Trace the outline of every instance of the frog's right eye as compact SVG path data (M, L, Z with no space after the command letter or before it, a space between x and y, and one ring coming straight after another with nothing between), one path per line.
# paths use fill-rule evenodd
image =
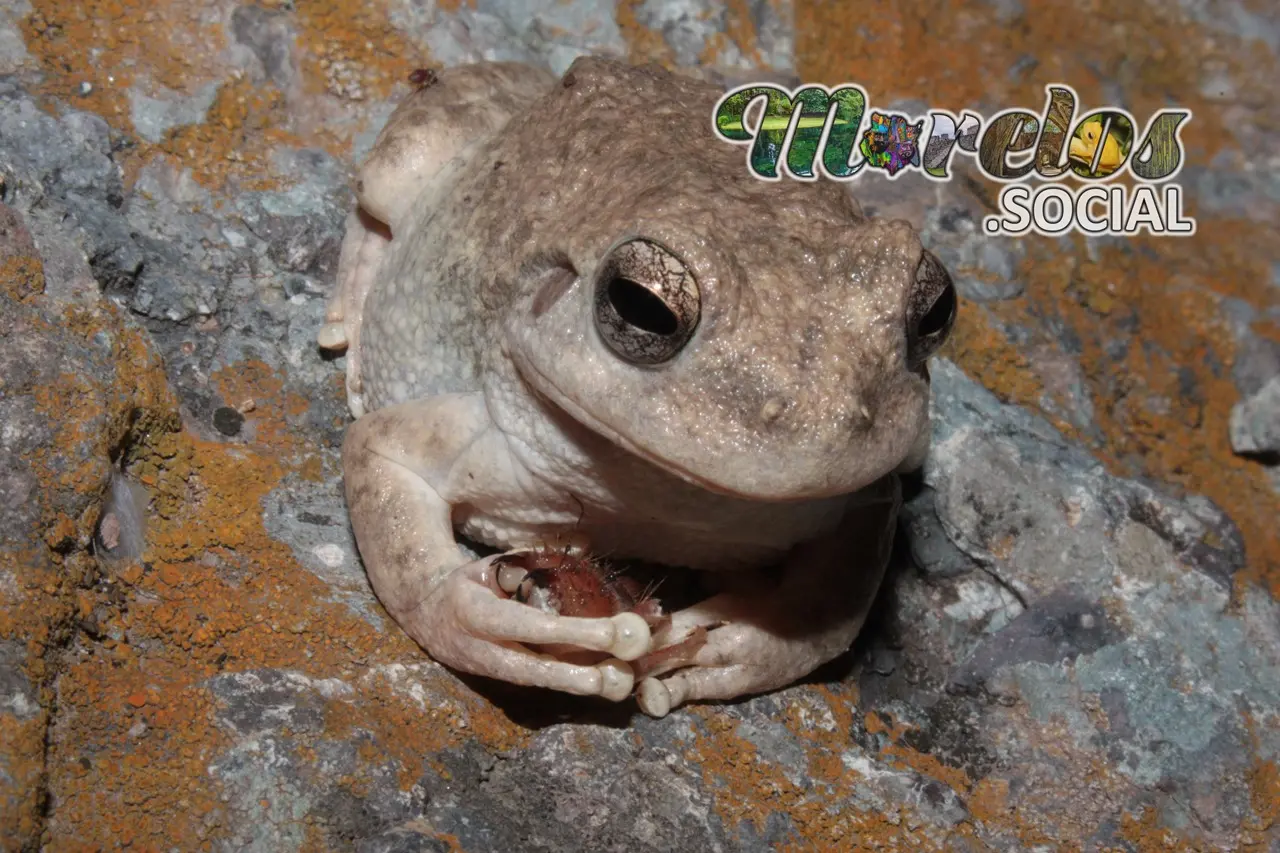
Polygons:
M597 329L607 346L620 357L634 364L651 366L667 362L682 350L694 333L700 318L700 292L694 276L680 259L663 247L653 242L639 238L622 243L612 250L601 265L595 284L594 314Z
M951 277L941 261L933 253L924 250L921 257L909 301L907 323L908 365L913 369L919 368L948 338L954 325L957 311L957 297Z

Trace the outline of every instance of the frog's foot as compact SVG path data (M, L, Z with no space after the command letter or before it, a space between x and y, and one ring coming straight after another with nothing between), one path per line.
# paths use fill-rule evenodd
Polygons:
M769 591L723 592L701 603L672 614L670 626L657 632L653 651L634 665L641 678L636 693L641 710L658 718L687 702L699 700L727 700L777 689L793 683L848 650L861 629L887 566L900 494L895 477L876 490L872 500L853 509L837 531L828 537L796 548L777 587Z
M630 695L635 682L630 662L648 653L651 639L647 623L634 613L623 613L607 618L575 618L549 614L506 598L499 585L500 555L471 562L453 571L412 611L397 615L397 620L436 660L458 670L521 685L543 687L580 695L596 695L617 702ZM557 647L566 646L610 655L608 659L590 666L571 663L524 648L522 644Z
M707 629L698 625L684 640L668 645L664 645L633 663L633 672L637 678L648 679L680 668L696 665L698 658L698 654L705 646L707 639ZM670 624L670 617L663 617L666 623Z
M658 718L684 703L697 700L727 700L781 688L801 678L848 649L861 627L863 612L857 612L833 623L802 631L791 618L772 612L771 602L750 601L726 594L672 615L672 627L665 634L663 646L636 662L635 670L642 675L636 694L641 711Z
M390 240L390 234L385 225L358 208L348 216L344 241L341 250L336 287L326 307L326 322L317 335L317 342L322 349L346 352L346 387L349 407L354 417L360 417L364 411L360 365L359 339L365 299L375 279L381 259Z

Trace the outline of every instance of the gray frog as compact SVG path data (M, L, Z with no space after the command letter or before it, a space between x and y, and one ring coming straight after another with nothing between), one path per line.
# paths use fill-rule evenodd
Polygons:
M927 446L928 380L924 362L949 335L957 305L949 275L906 223L869 221L841 185L828 181L763 182L750 175L742 149L714 138L709 122L720 88L662 70L583 57L559 80L525 65L488 63L446 69L398 106L361 171L321 347L346 351L347 394L355 420L342 447L346 490L354 532L373 588L393 618L435 659L456 669L516 683L620 700L635 692L642 710L657 717L690 700L727 699L786 686L847 649L859 631L884 572L901 498L896 472L920 465ZM712 598L674 614L670 629L654 634L634 613L590 620L547 613L513 600L502 554L473 561L456 543L459 535L511 552L567 535L595 552L705 570L726 581ZM699 626L710 629L693 665L635 680L630 662L678 642ZM583 666L526 646L571 646L610 655L603 663Z

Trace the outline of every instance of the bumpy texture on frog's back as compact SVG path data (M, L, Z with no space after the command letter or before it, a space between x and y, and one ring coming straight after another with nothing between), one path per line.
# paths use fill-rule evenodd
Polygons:
M710 117L720 89L655 68L636 68L602 59L583 58L540 100L518 115L464 161L456 161L414 204L370 300L366 381L371 405L526 381L593 429L708 486L770 500L851 492L893 469L908 453L924 421L928 385L905 368L905 310L922 247L906 223L867 222L842 187L829 182L759 182L746 169L744 151L713 136ZM700 326L682 353L656 370L625 364L601 344L590 311L594 280L602 260L619 242L636 236L655 241L677 255L697 280L701 301ZM553 269L569 269L575 280L544 313L531 310L535 295ZM714 459L724 460L725 470L705 468Z

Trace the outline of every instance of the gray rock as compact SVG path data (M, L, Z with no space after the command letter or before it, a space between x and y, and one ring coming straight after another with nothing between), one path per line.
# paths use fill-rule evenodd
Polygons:
M976 568L972 560L953 544L942 527L935 508L935 495L931 488L922 487L918 493L904 502L901 518L903 530L914 565L929 576L946 577L965 574Z
M297 673L263 670L229 674L215 678L210 685L213 695L224 703L224 709L218 716L219 720L240 736L263 734L284 728L302 734L319 732L323 725L323 703L325 699L350 693L350 688L341 682L329 681L317 682Z
M135 88L130 88L131 120L139 135L148 142L157 143L162 142L169 131L177 127L202 123L217 94L218 84L208 83L189 96L167 90L159 86L154 87L159 91L159 98L148 95Z
M355 850L359 853L448 853L450 848L447 842L432 835L425 834L414 827L397 827L373 837L362 839L356 843Z
M290 476L264 501L264 523L268 532L277 539L289 545L299 563L325 581L335 600L341 601L370 622L380 626L384 623L376 614L377 606L359 557L347 514L341 478L334 475L319 486Z
M695 777L667 758L676 754L667 748L644 746L637 751L626 731L566 725L546 728L518 755L496 760L471 750L452 758L450 771L457 784L431 791L429 817L436 829L456 835L464 848L486 850L522 849L542 851L580 849L608 851L693 849L727 850L724 828L711 811L711 797ZM585 751L572 744L581 737ZM737 849L761 849L757 844Z
M1276 375L1251 397L1232 407L1229 425L1232 448L1237 454L1260 455L1272 455L1280 453L1280 375Z
M1248 398L1258 393L1269 380L1280 374L1280 343L1258 334L1253 330L1253 324L1268 317L1280 320L1280 305L1273 306L1267 313L1259 312L1248 303L1238 299L1226 299L1224 303L1224 312L1232 330L1236 345L1235 359L1231 367L1231 376L1242 397Z
M113 160L115 149L127 143L114 137L99 117L71 111L58 120L39 110L24 95L0 102L0 136L7 140L0 162L12 176L6 192L17 209L29 213L33 231L54 251L85 259L101 290L145 319L164 356L180 397L199 422L212 424L213 411L227 402L213 399L206 377L217 368L250 357L274 365L297 364L291 386L318 402L308 417L328 423L341 414L341 402L322 389L330 374L314 355L313 335L332 279L342 225L351 199L347 168L320 151L279 149L273 165L290 186L279 192L237 192L230 213L215 213L214 198L187 173L161 164L144 167L128 200L124 197L120 171ZM221 335L193 332L191 325L211 322L229 331Z
M337 600L387 642L323 656L327 625L276 629L299 651L286 668L268 647L241 672L225 656L172 697L202 696L218 736L195 745L202 771L189 781L219 802L199 837L215 849L407 851L452 849L763 850L814 838L808 819L843 831L826 843L852 849L878 841L867 828L898 827L928 849L1026 849L1026 839L990 812L991 797L1044 840L1117 848L1124 818L1152 808L1158 825L1222 850L1241 846L1241 827L1260 824L1248 783L1255 763L1280 758L1280 608L1264 590L1240 585L1243 545L1231 521L1210 502L1108 474L1096 459L1028 411L1002 403L945 360L934 366L933 448L904 509L899 555L874 617L854 651L798 686L718 708L681 709L663 720L454 677L397 638L368 587L344 513L337 452L347 417L333 383L344 362L320 358L314 344L350 199L349 166L315 150L280 149L272 165L284 189L207 191L183 171L151 164L127 194L115 158L130 143L88 113L45 113L10 80L0 80L0 163L7 201L27 216L31 238L45 258L48 299L93 304L100 288L149 330L194 432L236 454L257 439L255 422L208 379L217 370L262 361L303 404L284 417L291 442L282 453L314 456L311 475L287 474L260 504L267 539L318 605ZM38 542L43 507L89 519L121 485L105 453L96 490L48 493L32 461L54 438L32 390L62 371L107 385L111 338L82 340L7 303L0 315L0 378L21 377L0 392L0 545ZM581 52L625 52L611 4L479 2L452 12L427 4L396 0L390 22L444 62L513 57L560 69ZM998 301L1021 293L1022 244L981 236L982 201L959 179L944 183L862 176L850 185L870 213L907 217L949 266L967 300ZM288 86L295 76L292 11L243 5L227 15L233 59L255 79ZM681 61L692 61L725 24L723 3L643 4L638 9ZM54 762L134 731L67 690L48 736ZM0 715L31 722L41 712L24 645L0 642ZM750 2L763 55L779 76L793 64L789 3ZM150 138L199 115L198 103L138 104ZM1231 162L1190 179L1210 209L1232 210ZM1256 395L1275 372L1261 342L1233 368L1243 395ZM255 583L268 573L248 559L238 570L248 610L279 602ZM499 749L482 735L483 709L528 738ZM1085 425L1093 420L1078 375L1064 364L1055 370ZM45 749L44 737L23 746L0 745L0 790L22 749ZM24 606L21 579L0 560L0 592ZM101 449L85 443L51 459L54 473ZM743 56L725 51L721 76L748 73ZM51 789L47 817L56 828L68 792ZM1253 199L1274 198L1262 176L1243 178ZM91 631L66 624L64 632L98 655ZM120 591L124 607L154 608L146 593ZM100 438L106 422L90 399L88 435ZM993 3L1002 20L1025 15L1020 2ZM55 544L70 554L90 544L78 533ZM92 730L74 727L77 713L110 721ZM141 509L124 491L104 506ZM182 616L199 618L200 601L184 600ZM147 653L161 655L166 640L150 637ZM103 656L86 655L74 663L97 667ZM1241 308L1241 329L1256 318Z
M1274 221L1276 207L1280 202L1280 179L1271 168L1243 167L1230 153L1222 152L1208 166L1190 165L1183 168L1176 180L1187 189L1187 195L1205 211L1264 221Z
M1077 796L1094 798L1093 809L1117 815L1122 803L1154 802L1170 825L1196 820L1209 843L1229 846L1249 814L1250 725L1238 713L1239 701L1264 718L1280 705L1280 648L1274 642L1280 609L1265 591L1253 587L1237 591L1245 605L1231 606L1231 575L1244 561L1239 536L1218 509L1202 498L1174 499L1143 483L1115 478L1041 419L997 400L943 360L934 366L934 444L923 477L934 491L937 515L948 536L982 571L959 576L905 575L896 582L895 642L904 648L904 663L888 676L863 675L863 701L917 721L931 753L957 749L955 761L974 775L995 774L1012 785L1051 785L1060 801L1050 804L1028 794L1013 797L1048 826L1084 807ZM1105 763L1128 782L1087 793L1075 791L1069 777L1093 761ZM1046 726L1064 724L1057 757L1049 759L1041 746ZM1034 769L1048 761L1062 778L1050 783ZM1261 752L1275 755L1280 740L1269 737ZM1195 816L1184 815L1186 801L1198 802ZM1104 724L1092 709L1107 708Z
M401 790L398 776L405 768L392 759L368 761L363 755L380 755L380 746L372 736L357 729L347 741L323 737L326 705L353 699L353 686L336 679L314 679L293 671L259 670L217 676L209 685L219 704L218 721L233 733L234 744L210 764L210 773L225 786L224 800L235 827L230 837L219 838L217 849L258 851L305 850L302 818L310 814L333 849L390 850L434 850L427 838L415 839L412 827L421 824L426 805L425 789L417 784L408 791ZM360 792L339 780L360 777Z
M267 256L279 270L303 274L328 282L335 274L345 220L351 197L346 187L347 169L323 152L317 150L279 151L274 164L291 183L287 190L247 193L237 199L237 208L244 227L265 244ZM317 283L308 282L300 290L310 289L313 294L324 293Z
M30 14L32 8L27 0L11 0L0 6L0 74L10 74L19 70L28 63L30 57L26 49L25 41L18 25L22 18Z
M26 721L36 716L41 710L35 691L25 672L26 657L27 653L23 643L12 640L0 641L0 714L10 716L19 721ZM7 757L0 754L0 761ZM0 764L0 773L4 772Z
M1214 30L1232 35L1246 41L1256 39L1262 41L1273 54L1280 50L1280 26L1274 16L1259 14L1246 5L1218 0L1179 0L1177 5L1195 21Z
M247 4L235 9L231 16L230 29L235 42L248 50L257 63L259 76L287 90L296 75L296 67L293 57L294 41L296 37L290 16L282 10Z
M679 0L675 2L660 2L647 0L636 9L637 20L648 29L659 34L673 53L676 64L690 67L699 65L710 47L716 43L715 65L719 68L753 72L753 81L759 78L761 69L733 43L723 39L716 41L726 30L726 16L730 14L730 7L726 4L701 0ZM760 52L764 70L785 71L794 67L794 27L791 19L793 11L790 3L773 3L754 0L748 6L758 39L756 47Z
M1193 567L1222 581L1243 564L1242 538L1221 512L1203 499L1179 502L1144 483L1114 479L1083 449L1066 441L1047 422L1019 409L1002 405L988 392L978 393L960 381L962 374L946 361L938 361L934 373L934 445L924 479L936 492L938 512L949 537L969 556L985 566L999 568L1012 589L1024 598L1056 588L1081 589L1081 584L1110 583L1117 563L1106 542L1129 519L1147 526ZM1013 550L997 558L1007 543Z
M544 66L560 75L579 56L587 54L621 57L626 55L626 45L617 24L612 5L595 0L574 0L570 2L547 0L525 3L514 3L498 0L463 6L455 11L445 11L432 4L414 4L401 1L392 5L391 19L411 37L426 45L432 57L447 65L486 60L516 60Z

